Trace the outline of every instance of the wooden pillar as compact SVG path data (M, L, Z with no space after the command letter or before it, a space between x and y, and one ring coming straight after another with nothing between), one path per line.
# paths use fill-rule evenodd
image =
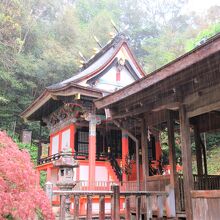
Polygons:
M74 147L75 143L75 124L72 124L70 127L70 148L72 149L72 153L74 153L75 145Z
M90 190L94 189L95 183L95 175L96 153L96 122L95 115L94 115L90 118L89 123L89 188Z
M80 196L76 195L74 197L74 220L78 220L79 218L79 197Z
M207 177L208 174L207 165L206 150L206 147L202 140L200 136L199 136L202 148L203 156L204 169L204 173Z
M136 169L137 183L137 189L139 192L140 188L140 169L139 154L139 144L137 138L135 142L136 146Z
M147 128L145 119L142 120L141 133L141 141L142 157L142 164L143 176L144 186L144 190L147 190L147 178L149 175L149 166L148 151L147 134Z
M197 167L197 171L198 175L203 175L203 169L202 154L202 150L200 140L200 133L197 125L194 125L194 136L196 151L196 155Z
M179 110L180 126L181 146L182 153L183 173L184 190L185 200L186 218L187 220L191 220L193 219L192 214L192 204L191 193L193 181L192 178L192 164L191 149L190 132L189 119L187 116L186 110L184 105L182 105Z
M130 220L131 219L131 215L130 202L130 197L129 196L125 196L125 218L126 220Z
M65 195L61 195L60 198L60 213L59 220L65 220L65 206L66 196Z
M176 158L175 143L174 126L174 122L173 113L172 111L168 111L167 114L167 122L168 136L169 154L170 173L170 185L173 190L175 190L175 205L177 209L177 206L179 211L180 210L178 206L179 205L179 200L178 183L178 178L176 170Z
M120 189L118 185L113 185L112 184L111 189L113 192L112 198L111 201L111 219L114 220L120 220Z
M141 197L140 196L136 196L136 220L141 220Z
M129 152L128 136L127 132L123 129L122 132L122 164L124 168L126 164L126 156L128 156ZM124 171L122 175L122 180L125 181L127 180L127 176Z
M91 195L87 195L87 218L85 219L89 220L92 220L92 196Z
M105 220L105 196L103 195L102 194L99 198L99 220Z

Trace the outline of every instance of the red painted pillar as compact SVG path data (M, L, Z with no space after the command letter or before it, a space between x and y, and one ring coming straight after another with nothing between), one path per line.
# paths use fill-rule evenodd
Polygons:
M47 181L51 181L51 177L52 173L51 175L51 169L53 168L49 167L47 169Z
M74 151L75 145L74 147L75 143L75 124L72 124L70 127L70 148L72 149L72 153L74 153Z
M95 184L95 174L96 152L96 120L95 115L93 115L90 117L89 124L89 189L92 190L94 188Z
M127 132L124 130L122 130L122 165L124 169L126 162L126 157L129 153L129 149L128 136ZM125 181L127 180L126 175L123 171L122 180Z

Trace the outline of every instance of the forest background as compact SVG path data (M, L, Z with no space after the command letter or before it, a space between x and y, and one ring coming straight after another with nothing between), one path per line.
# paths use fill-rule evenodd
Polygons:
M110 40L110 32L116 33L110 19L114 21L118 30L125 33L129 38L129 43L137 58L143 67L147 74L171 61L202 43L207 39L220 31L220 6L211 6L205 13L185 12L181 9L187 4L187 0L73 0L0 0L0 130L7 130L11 135L19 134L23 128L33 130L33 139L39 139L47 136L47 132L41 133L39 123L29 123L22 121L19 115L43 90L47 86L72 76L79 71L80 62L79 51L88 59L94 54L94 48L98 47L93 37L95 35L103 46ZM209 142L208 149L218 146L220 142L220 134L208 135ZM166 134L163 143L166 148Z

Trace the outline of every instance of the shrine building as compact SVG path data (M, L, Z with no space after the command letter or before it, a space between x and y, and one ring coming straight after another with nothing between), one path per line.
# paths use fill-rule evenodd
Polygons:
M56 84L46 87L44 91L21 115L24 120L33 121L40 121L41 125L47 126L50 132L50 143L43 143L39 146L37 170L40 177L40 171L46 171L47 175L47 180L53 183L56 188L57 176L57 169L53 165L53 161L59 159L61 151L71 148L72 154L79 164L79 168L76 169L74 179L77 183L76 188L80 189L84 188L93 189L104 187L112 183L117 183L128 180L133 181L142 178L141 171L141 167L138 160L141 149L137 148L134 140L127 135L127 130L119 127L113 121L109 120L109 109L99 110L94 106L94 101L129 85L145 76L145 73L132 52L128 45L128 41L125 35L118 34L97 53L83 64L82 68L70 78ZM158 133L150 133L148 148L150 160L159 160L161 154ZM129 119L131 127L136 122ZM136 135L140 136L137 128Z

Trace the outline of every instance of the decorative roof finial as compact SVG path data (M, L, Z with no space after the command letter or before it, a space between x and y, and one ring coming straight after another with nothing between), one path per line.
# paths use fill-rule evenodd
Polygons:
M98 39L94 34L93 37L96 42L101 49L102 47L102 46L99 41Z
M85 63L86 61L86 59L80 51L79 50L79 54L81 58L82 58Z
M116 26L116 25L112 19L111 18L111 23L118 34L119 32L119 31L117 27Z

